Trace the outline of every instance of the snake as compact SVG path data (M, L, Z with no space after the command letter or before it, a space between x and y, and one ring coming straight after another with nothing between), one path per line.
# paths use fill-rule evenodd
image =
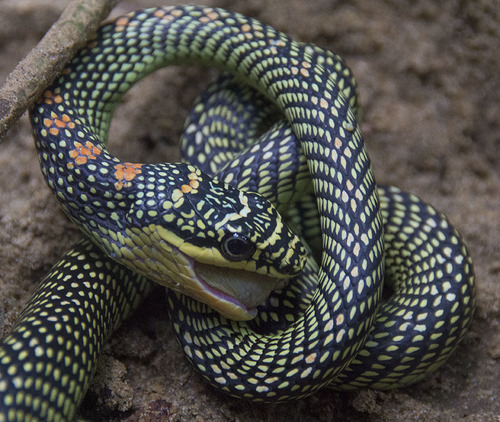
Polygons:
M103 25L93 40L79 52L29 112L42 173L66 213L87 236L60 260L38 287L0 349L0 420L71 420L90 383L100 350L110 334L139 304L155 282L170 288L168 300L175 330L188 358L209 382L232 395L257 401L283 401L305 397L359 370L347 388L366 385L370 376L382 377L374 383L389 385L411 383L440 366L459 342L470 323L474 306L474 280L472 263L461 238L443 215L413 196L392 188L377 188L358 122L354 81L338 57L294 40L257 20L220 9L191 6L151 8L127 14ZM310 213L310 201L299 201L288 222L265 195L231 186L231 172L214 177L202 169L206 155L195 154L203 162L151 164L124 162L110 154L105 147L112 114L123 95L134 83L160 67L181 63L195 63L219 67L261 94L284 117L292 154L310 177L310 192L303 196L289 191L282 207L296 197L313 198L318 247L313 248L291 228ZM418 280L407 285L399 265L393 272L400 294L387 308L403 322L398 323L379 315L384 267L392 258ZM372 356L370 346L391 335L394 342L382 348L386 355ZM264 174L264 169L252 167L253 158L243 162L238 154L234 166ZM423 362L412 362L426 335L434 342L424 351ZM406 352L399 364L386 373L384 366L398 350ZM311 285L306 294L288 294L305 283ZM292 317L289 310L292 296L301 312ZM259 303L267 297L267 306L257 318ZM301 274L312 274L314 281L300 282ZM269 162L269 149L261 148L262 159ZM411 340L403 336L404 331L417 331ZM387 233L387 220L394 224L395 231ZM273 328L265 328L268 319L276 320ZM288 185L294 188L300 170ZM368 368L359 363L368 355ZM263 184L269 186L269 177L263 176Z

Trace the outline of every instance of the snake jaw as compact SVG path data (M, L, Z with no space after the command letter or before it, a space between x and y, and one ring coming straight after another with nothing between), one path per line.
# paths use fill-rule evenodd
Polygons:
M177 287L176 290L206 304L228 319L239 321L247 321L257 317L257 307L265 302L273 290L282 289L289 279L279 279L248 271L205 264L195 260L177 250L175 255L177 256L176 263L181 271L172 278ZM182 266L178 265L182 262Z
M263 304L268 298L272 291L282 288L291 277L296 275L294 271L284 274L263 274L253 267L254 271L244 270L245 261L238 267L234 268L216 265L209 249L204 250L188 248L184 248L171 241L177 238L160 226L151 225L141 229L132 229L122 233L118 233L116 237L119 243L115 248L110 248L110 252L116 254L112 257L127 267L164 286L191 297L210 306L228 319L243 321L253 319L257 314L257 306Z
M257 314L257 307L266 301L272 291L280 289L284 287L288 280L274 278L251 272L219 267L208 265L193 261L193 267L194 277L203 287L202 292L206 297L203 301L227 318L232 320L245 321L255 318Z
M278 278L254 272L238 269L217 266L200 262L185 253L180 249L162 240L160 243L164 249L164 253L159 253L154 260L151 256L141 267L135 267L135 271L140 272L152 280L173 290L191 297L210 306L226 318L238 321L246 321L255 318L257 314L257 307L265 302L272 291L283 288L290 278ZM132 266L136 265L138 261L134 260L128 263Z

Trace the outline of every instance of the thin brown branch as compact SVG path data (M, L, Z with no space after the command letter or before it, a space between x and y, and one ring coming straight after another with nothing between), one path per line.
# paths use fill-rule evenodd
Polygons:
M30 105L57 76L74 54L95 32L100 23L109 13L118 0L72 0L60 17L37 45L17 66L8 76L5 83L0 89L0 142L7 132Z

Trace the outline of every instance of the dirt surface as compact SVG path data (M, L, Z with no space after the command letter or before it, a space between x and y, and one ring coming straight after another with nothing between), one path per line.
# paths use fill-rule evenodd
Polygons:
M356 74L365 115L362 125L378 182L394 184L419 195L449 216L464 237L474 260L477 282L477 312L472 328L449 362L436 374L415 386L399 392L362 391L350 394L322 391L307 399L284 405L257 405L232 399L213 391L187 363L166 322L166 313L161 290L120 329L106 348L96 379L82 409L82 416L92 420L155 421L395 421L500 421L500 271L500 53L500 14L498 0L460 1L353 1L205 1L206 5L220 6L258 18L302 41L312 42L341 54ZM6 334L40 278L77 237L77 230L66 220L41 177L26 115L0 147L0 321ZM133 161L169 161L178 157L177 140L190 104L209 79L206 71L193 68L173 68L156 73L127 94L114 119L110 149ZM61 0L1 0L0 25L0 83L57 18L66 2ZM152 1L121 1L114 15L156 4Z

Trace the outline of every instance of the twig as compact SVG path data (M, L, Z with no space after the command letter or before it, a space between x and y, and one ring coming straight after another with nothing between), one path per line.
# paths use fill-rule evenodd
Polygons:
M8 76L5 83L0 89L0 143L8 131L29 106L57 76L79 47L82 47L95 31L100 23L109 13L118 0L72 0L56 23L52 26L35 48L26 56Z

